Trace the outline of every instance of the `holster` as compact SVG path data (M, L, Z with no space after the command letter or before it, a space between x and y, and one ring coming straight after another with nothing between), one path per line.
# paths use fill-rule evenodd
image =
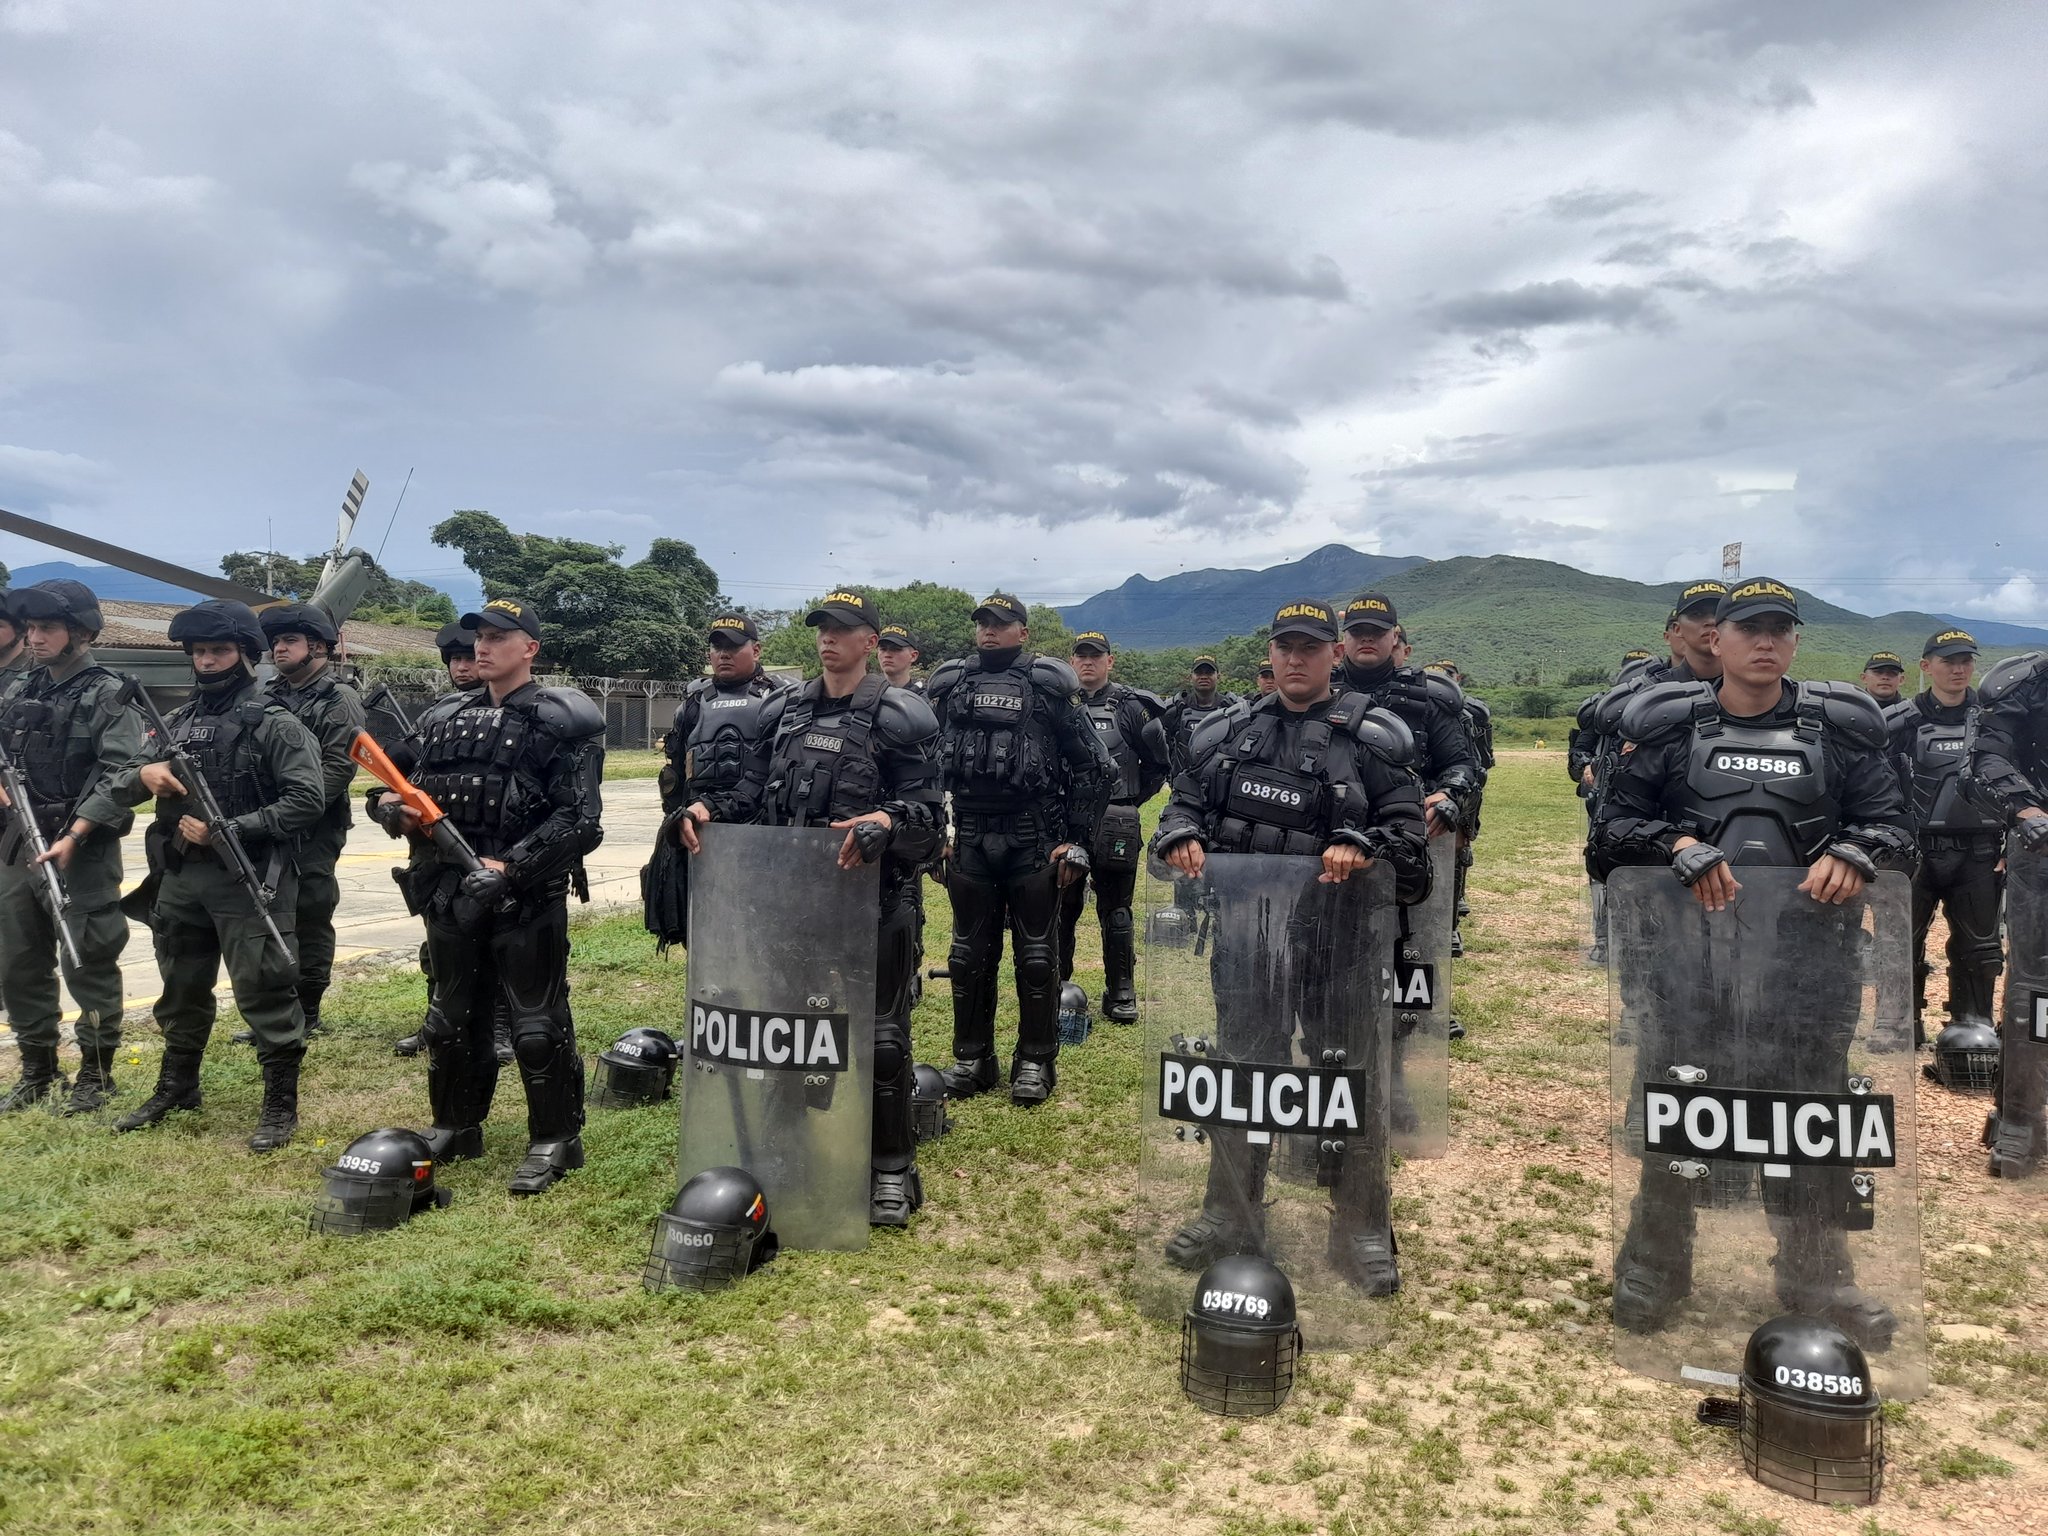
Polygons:
M1143 857L1143 842L1140 809L1135 805L1112 803L1101 813L1090 850L1094 868L1106 871L1128 871L1137 869Z

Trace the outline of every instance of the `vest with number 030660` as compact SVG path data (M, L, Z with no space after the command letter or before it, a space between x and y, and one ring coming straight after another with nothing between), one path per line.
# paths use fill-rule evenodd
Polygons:
M880 809L883 785L875 747L876 719L887 684L884 677L868 673L849 696L822 717L809 687L783 707L770 768L768 792L769 820L777 825L825 825Z

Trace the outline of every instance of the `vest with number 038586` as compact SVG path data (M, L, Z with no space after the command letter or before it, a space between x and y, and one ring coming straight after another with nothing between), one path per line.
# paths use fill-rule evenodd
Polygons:
M1738 722L1723 715L1711 694L1695 705L1684 780L1667 790L1666 805L1736 863L1790 867L1812 863L1841 829L1838 787L1830 782L1825 743L1827 727L1820 700L1802 688L1795 715L1790 720L1761 723Z

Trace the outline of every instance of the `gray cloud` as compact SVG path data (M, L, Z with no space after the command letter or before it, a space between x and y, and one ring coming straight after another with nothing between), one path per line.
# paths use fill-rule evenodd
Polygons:
M1601 324L1619 327L1664 324L1665 318L1648 289L1631 286L1590 287L1570 278L1525 284L1512 290L1471 294L1438 306L1440 321L1447 329L1478 333L1513 332L1577 324Z

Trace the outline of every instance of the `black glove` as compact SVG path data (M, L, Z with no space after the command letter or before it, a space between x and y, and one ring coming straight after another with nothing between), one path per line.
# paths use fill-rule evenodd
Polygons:
M1070 843L1062 856L1062 860L1066 866L1074 871L1077 877L1084 877L1089 873L1091 866L1090 855L1080 843Z
M891 826L871 821L856 821L851 829L857 852L863 864L875 862L889 845L893 830Z
M486 867L482 867L468 873L462 878L461 889L463 894L486 910L495 909L511 892L511 879L505 871Z
M1455 833L1460 826L1461 816L1458 804L1455 799L1448 798L1428 804L1426 808L1428 816L1450 833Z
M1827 847L1824 852L1855 869L1867 881L1876 881L1879 873L1877 866L1867 851L1859 846L1838 840Z
M395 837L402 835L404 806L396 795L387 794L379 796L371 810L371 814L390 836Z
M2020 818L2016 824L2024 848L2031 853L2039 853L2048 850L2048 814Z
M1727 857L1721 849L1709 843L1697 842L1672 855L1672 870L1682 884L1689 888L1712 869L1727 862Z

